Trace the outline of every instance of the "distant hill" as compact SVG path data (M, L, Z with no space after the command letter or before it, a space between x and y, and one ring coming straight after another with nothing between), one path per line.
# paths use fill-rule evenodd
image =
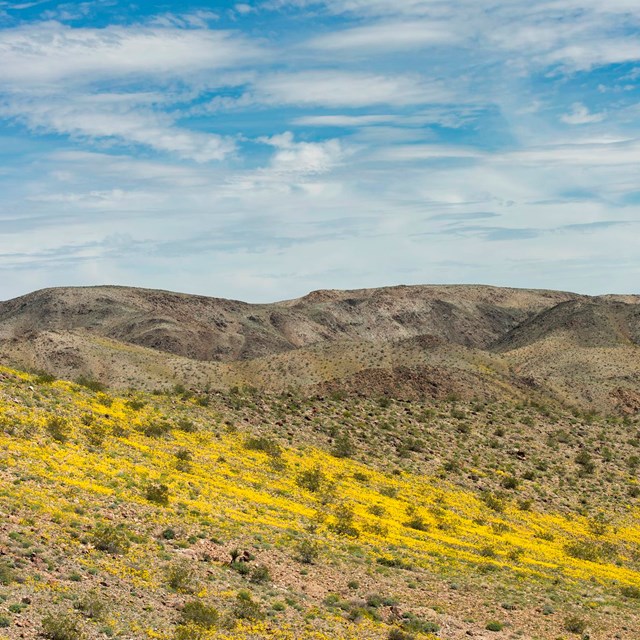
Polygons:
M251 386L278 392L294 386L316 394L340 389L353 393L419 397L423 395L504 396L564 402L604 410L634 411L640 404L640 309L638 296L591 297L565 292L460 285L456 286L405 286L347 291L321 290L295 300L259 305L237 301L168 292L112 286L48 289L0 303L0 355L7 364L50 372L63 378L92 377L114 387L141 386L149 389L179 384L200 388Z

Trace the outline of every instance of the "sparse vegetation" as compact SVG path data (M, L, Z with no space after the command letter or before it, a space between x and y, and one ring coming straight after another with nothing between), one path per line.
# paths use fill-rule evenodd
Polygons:
M211 393L208 405L196 402L197 395L101 394L60 380L45 385L41 396L33 397L33 378L8 371L0 385L0 436L5 457L0 460L0 509L10 515L0 536L0 596L9 640L17 640L15 620L28 618L44 636L46 618L50 633L69 633L67 637L138 636L141 628L177 640L204 640L217 634L248 640L252 634L272 638L292 624L303 638L363 637L368 640L432 638L444 621L454 619L461 633L524 632L546 640L587 633L601 609L575 610L576 597L614 603L624 624L611 623L622 640L636 640L639 562L629 468L638 426L594 415L589 430L581 431L575 416L555 407L552 422L530 405L456 400L454 417L450 401L379 402L377 398L310 399L293 392L273 397L240 387L232 398ZM335 457L334 446L340 433L349 433L352 457ZM509 426L532 414L535 436ZM593 473L582 474L583 463L572 464L583 450L589 452ZM64 439L53 439L49 424L59 417ZM457 461L456 472L442 472L445 460ZM39 588L37 599L23 596L33 584ZM48 587L62 584L64 599ZM103 434L100 439L89 437L94 428ZM458 427L468 422L472 427L464 434ZM276 438L268 429L279 421ZM147 425L171 425L149 431Z

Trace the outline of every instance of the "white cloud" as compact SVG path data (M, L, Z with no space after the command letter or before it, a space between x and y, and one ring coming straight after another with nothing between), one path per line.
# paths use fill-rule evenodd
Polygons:
M86 96L80 95L66 97L59 96L49 97L45 100L34 98L11 98L0 103L0 115L18 120L34 131L43 131L83 138L114 141L126 144L137 144L200 162L222 159L234 151L236 145L233 141L214 134L195 132L175 127L169 115L155 112L145 105L145 96L127 95L120 97L113 94Z
M338 127L358 127L376 125L400 120L400 116L390 115L365 115L359 116L337 115L317 115L315 116L305 116L294 119L294 124L301 126L315 126Z
M426 22L415 21L411 22L387 22L358 27L335 32L312 39L307 45L313 48L333 51L348 50L356 50L365 51L370 54L382 54L392 50L410 50L414 51L422 46L454 43L458 40L458 36L453 30L451 24L446 22Z
M270 162L269 171L278 174L287 173L304 174L315 174L324 173L332 169L339 164L345 152L339 140L328 140L320 143L308 142L296 142L291 131L286 133L267 138L262 138L258 141L276 148L276 152Z
M425 81L420 76L402 75L391 76L378 74L351 72L339 70L333 71L329 70L273 74L258 77L254 84L255 97L260 102L271 104L287 104L303 106L360 107L383 104L400 106L444 102L451 98L451 94L439 83Z
M73 28L54 22L0 30L0 80L14 87L53 86L60 81L91 84L104 79L139 75L175 79L182 75L233 67L267 55L257 45L236 33L225 31L134 26L130 27L110 26L103 29L85 28Z
M601 122L605 116L601 113L591 113L587 107L583 104L578 102L573 104L571 112L562 116L561 120L566 123L572 125L580 125Z

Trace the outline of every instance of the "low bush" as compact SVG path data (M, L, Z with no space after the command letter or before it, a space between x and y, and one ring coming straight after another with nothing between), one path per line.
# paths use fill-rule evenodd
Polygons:
M213 607L206 604L199 600L194 600L185 603L181 613L182 622L185 625L193 624L204 629L211 629L216 625L219 619L219 612Z
M42 636L50 640L82 640L84 636L77 622L70 614L54 613L49 613L42 619Z

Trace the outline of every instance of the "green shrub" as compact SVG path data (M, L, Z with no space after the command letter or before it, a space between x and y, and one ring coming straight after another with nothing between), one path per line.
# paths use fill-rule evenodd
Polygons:
M57 379L53 374L43 371L37 373L35 380L36 384L51 384Z
M53 613L49 613L42 619L42 636L50 640L82 640L84 636L76 620L70 614Z
M337 534L352 537L359 537L359 532L355 525L355 513L351 506L342 504L337 507L335 514L335 521L331 527Z
M485 628L487 630L497 632L501 631L504 627L504 624L497 621L491 621L489 622L488 622Z
M142 409L146 404L145 402L139 399L131 399L126 402L126 406L132 410L134 411L138 411Z
M274 439L262 436L260 437L250 437L245 440L244 447L249 450L258 451L265 453L272 457L280 457L282 453L282 450L279 444Z
M250 592L244 590L237 593L235 604L233 608L233 615L239 619L251 621L255 621L263 619L264 615L259 604L253 600Z
M588 475L592 474L595 470L595 464L592 457L589 452L583 449L577 455L575 459L576 463L581 466L581 475Z
M172 640L205 640L208 636L207 630L196 625L190 624L186 625L180 625L175 629Z
M95 591L90 591L75 604L75 608L81 612L87 617L94 620L102 620L107 609L106 603L100 598L99 592Z
M180 592L184 592L188 593L193 591L195 583L193 573L193 569L187 560L181 560L170 565L166 570L166 577L168 585L173 589Z
M0 585L8 585L12 583L15 578L15 573L13 567L8 560L0 559Z
M271 581L271 576L268 567L262 565L258 565L252 569L249 580L255 584L260 584L265 583Z
M165 420L160 420L149 423L143 427L143 432L145 436L154 438L157 437L161 437L167 435L171 431L172 427L171 423Z
M303 564L313 564L319 556L319 548L316 542L307 539L299 543L296 548L296 559Z
M415 640L416 636L400 629L396 628L390 630L387 636L387 640Z
M633 585L629 585L621 587L621 593L624 597L636 599L640 599L640 587Z
M148 501L165 506L169 504L169 488L167 485L160 483L150 483L145 490L145 497Z
M587 628L587 622L583 619L577 616L571 616L566 618L564 622L564 626L565 630L575 634L580 634L584 633Z
M616 553L615 547L609 542L599 543L588 540L580 540L567 544L564 548L566 553L570 556L579 559L594 562L599 562L605 559L611 559L615 557Z
M440 628L438 624L434 622L421 619L413 614L409 613L404 614L404 620L402 624L403 628L407 631L426 634L429 633L434 634L438 632Z
M91 537L94 545L96 549L116 555L126 553L130 547L130 542L129 537L125 529L121 526L116 527L109 525L98 525L94 530Z
M415 530L424 532L429 530L429 525L425 521L423 517L418 515L414 515L409 521L405 522L405 526L406 526Z
M83 386L88 389L95 392L99 392L104 391L105 385L98 381L94 379L85 376L81 376L75 380L77 384Z
M498 513L503 513L506 507L504 498L500 495L489 492L485 492L482 496L482 500L485 504L489 508Z
M324 472L318 467L301 472L297 477L296 482L300 487L314 493L319 491L325 482L326 478Z
M335 440L334 445L331 452L335 457L342 458L349 458L354 454L354 449L350 438L347 433L341 433Z
M52 416L48 419L45 427L48 434L56 441L60 443L66 443L69 437L69 428L67 420L60 416Z
M193 624L206 629L211 629L216 625L219 619L219 612L213 607L205 604L199 600L194 600L186 602L181 613L182 623L185 625Z

